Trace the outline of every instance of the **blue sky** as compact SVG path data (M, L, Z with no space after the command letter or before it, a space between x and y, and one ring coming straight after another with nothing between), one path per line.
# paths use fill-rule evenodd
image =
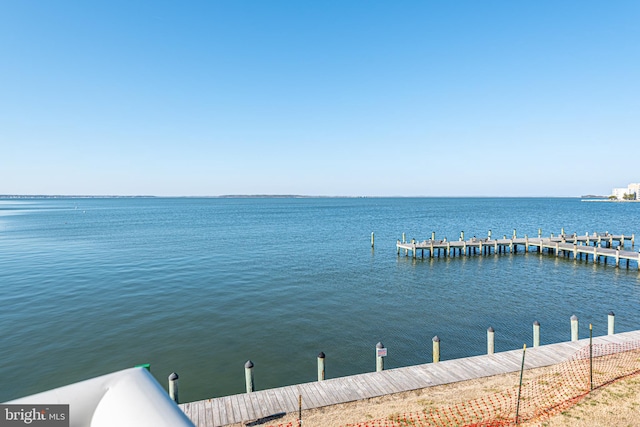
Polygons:
M230 194L291 194L353 196L577 196L588 193L609 194L612 188L640 181L638 154L640 126L640 2L634 1L216 1L41 1L0 1L0 194L36 194L210 196Z

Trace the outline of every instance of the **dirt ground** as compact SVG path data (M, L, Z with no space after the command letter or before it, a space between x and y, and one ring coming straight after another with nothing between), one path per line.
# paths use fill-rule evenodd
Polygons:
M471 400L517 387L520 373L512 373L428 388L326 407L302 411L302 426L307 427L339 427L374 420L390 420L407 413L416 413L432 408L446 406ZM570 408L548 419L531 423L521 423L522 426L547 426L551 427L570 426L574 427L589 426L640 426L640 375L634 375L597 389ZM276 419L260 420L244 424L234 424L233 427L260 427L284 425L290 424L295 427L298 425L298 413L293 413ZM526 372L529 378L546 374L548 367Z

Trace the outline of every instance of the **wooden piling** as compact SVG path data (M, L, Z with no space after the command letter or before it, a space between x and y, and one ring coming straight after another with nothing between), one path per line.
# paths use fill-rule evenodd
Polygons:
M539 347L540 345L540 324L538 321L534 321L533 324L533 347Z
M438 336L437 335L432 338L433 346L432 350L433 358L433 363L438 363L440 360L440 340Z
M179 377L177 373L174 372L169 375L168 379L169 385L169 395L172 400L177 404L179 403L178 388L178 381Z
M380 372L384 370L384 358L386 355L386 349L382 343L378 342L376 345L376 372Z
M372 232L371 235L371 246L373 249L374 245L374 232Z
M252 361L248 360L245 364L245 371L246 393L250 393L254 391L254 375L253 371L254 365Z
M615 315L613 311L610 311L608 315L608 335L614 335L615 331Z
M487 331L487 354L494 354L495 346L495 332L493 328L489 327Z
M571 321L571 341L578 341L578 320L577 316L573 315L572 315L570 319Z
M318 381L323 381L325 378L325 354L322 352L320 352L317 357L317 367Z

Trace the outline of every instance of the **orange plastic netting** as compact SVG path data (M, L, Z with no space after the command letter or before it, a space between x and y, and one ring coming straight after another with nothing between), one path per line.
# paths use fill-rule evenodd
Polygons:
M507 390L464 402L400 415L394 415L384 419L371 420L353 424L348 424L344 427L397 427L494 426L516 425L516 411L519 423L524 423L528 426L539 424L550 417L568 409L585 397L591 390L602 387L620 379L640 373L640 342L629 342L621 344L601 344L585 347L577 352L567 361L545 369L543 373L525 370L518 404L518 384ZM296 427L298 422L278 425L278 427Z

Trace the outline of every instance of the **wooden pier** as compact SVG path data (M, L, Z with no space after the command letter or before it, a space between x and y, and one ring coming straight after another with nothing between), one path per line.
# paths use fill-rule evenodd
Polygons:
M215 427L238 423L254 422L257 426L261 420L266 422L271 419L270 424L277 424L278 414L298 412L299 396L302 396L302 409L311 409L445 384L518 371L521 369L522 349L510 351L412 366L362 374L234 395L181 404L179 406L197 427ZM577 341L546 345L527 349L525 369L537 368L564 362L576 352L589 344L589 338ZM618 334L594 337L593 344L603 344L632 342L640 340L640 330Z
M555 253L556 256L571 256L575 259L592 259L594 263L602 259L606 263L608 259L614 260L616 266L620 265L620 260L626 260L628 267L630 261L635 261L640 271L640 252L624 249L629 242L632 250L635 244L635 235L614 235L607 233L599 233L587 234L580 236L575 234L569 235L562 234L558 236L530 238L526 236L522 238L515 237L515 232L512 238L492 239L490 236L482 239L476 238L465 240L461 237L459 241L435 240L433 234L431 239L420 242L413 240L409 242L398 241L396 245L398 255L403 249L407 256L411 252L414 259L419 252L423 259L426 251L428 257L447 257L509 253L517 253L520 247L524 252L529 252L533 249L538 252Z

